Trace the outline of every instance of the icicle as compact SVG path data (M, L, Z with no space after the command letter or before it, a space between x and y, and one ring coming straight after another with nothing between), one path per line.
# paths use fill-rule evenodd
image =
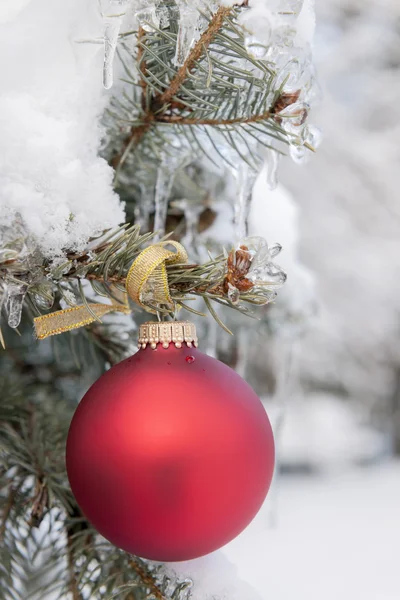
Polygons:
M198 30L198 22L200 15L195 2L192 0L188 0L192 3L188 3L187 0L177 0L180 15L175 57L174 58L174 63L177 67L183 65L196 38L196 34Z
M186 206L184 212L185 219L186 223L186 229L185 242L188 247L193 249L194 254L198 256L197 242L198 230L198 224L200 215L205 207L197 205L192 202L186 202Z
M303 57L293 57L287 62L279 72L275 81L275 89L282 88L286 92L293 92L302 88L301 81L306 68Z
M312 148L316 149L320 144L322 140L322 134L319 128L313 125L306 125L302 133L302 137L305 143L309 144Z
M171 170L168 159L165 156L158 168L155 191L155 211L154 228L155 234L154 241L157 241L164 236L166 228L166 222L169 196L173 185L174 174Z
M277 188L278 182L278 177L277 177L280 155L275 150L269 149L266 152L266 175L267 185L268 189L272 191Z
M157 10L159 2L158 1L152 2L148 0L140 0L138 3L138 7L135 13L136 18L143 29L148 32L154 31L154 27L159 28L161 23L160 22L161 19L165 24L166 20L166 16L163 6L161 12Z
M141 193L140 200L134 211L135 217L135 222L140 226L141 232L145 232L149 230L149 216L151 211L153 207L154 199L154 187L149 185L148 183L140 183L139 185Z
M108 14L104 15L105 24L104 37L104 54L103 77L103 85L105 89L110 89L113 84L113 65L119 33L125 13L125 12L130 0L109 0L108 7L109 10L115 9L115 14Z
M169 155L165 154L158 168L157 175L155 193L155 215L154 226L155 236L154 240L156 241L163 237L165 233L168 205L168 200L171 192L174 179L177 169L183 167L190 159L189 155L185 155L176 150L176 155Z
M243 11L238 19L243 26L244 34L244 44L249 54L255 58L260 59L266 58L271 41L273 17L271 12L265 3L259 4L248 11Z
M302 164L306 161L307 157L307 149L302 145L290 145L289 151L290 155L294 162L299 163L297 164Z
M234 208L234 218L236 238L240 239L247 236L248 232L248 221L251 204L252 193L254 184L258 174L244 162L240 164L237 173L237 191L236 200Z
M20 324L22 311L23 303L26 293L27 288L25 284L18 284L10 283L7 284L6 309L8 316L8 325L13 328L17 328Z
M266 246L262 247L255 255L253 259L247 276L250 281L261 284L267 288L269 287L273 290L277 289L285 283L287 277L285 272L279 266L272 262L271 249L275 258L282 248L278 243L270 249Z
M185 198L173 201L172 205L182 211L184 215L186 228L186 232L182 242L189 253L195 260L199 259L199 252L197 247L198 229L199 217L204 209L204 205L196 203Z

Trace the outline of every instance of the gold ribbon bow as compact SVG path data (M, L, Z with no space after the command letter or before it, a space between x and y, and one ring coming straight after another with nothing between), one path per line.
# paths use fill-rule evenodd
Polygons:
M117 311L127 314L131 312L128 301L128 296L148 312L156 314L157 310L154 306L162 304L172 307L173 303L169 289L166 265L171 264L185 263L189 260L186 251L182 245L174 241L165 241L150 246L141 252L134 261L128 272L125 285L126 289L120 303L113 299L111 304L91 303L62 310L35 318L34 322L35 332L38 339L42 339L90 324L108 313ZM176 251L169 250L165 246L172 246Z

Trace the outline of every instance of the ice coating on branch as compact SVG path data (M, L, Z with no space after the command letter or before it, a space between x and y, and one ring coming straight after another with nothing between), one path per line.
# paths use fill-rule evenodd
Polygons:
M271 260L281 252L282 246L276 242L273 246L269 247L265 238L258 236L251 236L240 240L238 246L247 249L250 255L251 262L247 277L251 281L256 285L261 285L268 291L274 292L284 284L287 278L285 272Z
M157 241L165 235L167 213L168 209L168 201L171 190L172 189L173 179L168 159L164 158L161 164L158 168L157 175L155 193L155 217L154 221L155 241Z
M246 47L250 54L258 58L266 58L268 51L268 46L271 41L272 34L276 19L271 11L264 1L261 3L257 2L252 2L250 8L242 13L240 17L240 21L244 28L246 33L245 38Z
M25 284L21 284L7 283L6 288L6 295L5 306L7 314L8 325L13 328L17 328L20 324L24 299L26 294L27 287Z
M140 0L134 2L135 15L141 27L146 31L154 31L154 27L158 28L160 25L160 15L156 12L159 2L150 0Z
M104 35L104 55L103 78L103 84L106 89L110 89L113 84L113 63L116 50L117 42L122 20L122 17L116 18L114 17L113 19L109 18L106 21Z
M198 3L196 0L177 0L180 18L176 48L176 53L174 59L175 65L179 66L183 65L196 38L196 34L198 34L197 26L200 15L197 7Z

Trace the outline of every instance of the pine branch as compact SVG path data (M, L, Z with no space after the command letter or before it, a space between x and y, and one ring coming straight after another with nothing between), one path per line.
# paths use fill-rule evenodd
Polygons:
M256 123L260 121L265 121L269 119L273 113L267 111L259 115L253 115L249 117L238 117L231 119L223 119L219 120L215 119L195 119L176 115L168 116L161 116L156 119L160 122L176 124L187 125L207 125L216 127L221 126L240 124Z
M72 307L78 302L86 306L93 301L90 297L90 290L82 285L84 281L90 282L94 294L120 301L116 294L116 289L124 291L127 273L137 256L151 241L153 233L140 234L139 226L125 226L116 231L107 233L97 240L92 240L89 244L89 249L79 254L69 252L65 264L55 267L44 260L41 269L42 285L37 272L31 285L27 285L27 301L34 307L37 314L41 314L44 300L49 297L49 281L53 285L55 302L53 310L59 309L60 295ZM254 283L246 278L247 271L232 270L232 253L228 256L222 254L202 264L184 264L167 266L169 288L174 307L163 305L156 306L159 313L165 316L173 316L176 307L194 312L188 305L190 298L196 297L207 299L206 305L210 307L210 302L218 302L236 309L244 313L249 313L251 305L262 305L271 301L271 291L278 287L271 281ZM16 259L9 268L23 273L23 277L26 278L25 266L29 273L29 267L24 258ZM113 347L109 344L102 344L101 330L96 329L96 325L90 330L92 339L105 350L108 345L108 353ZM229 291L235 287L240 294L240 302L231 300ZM10 275L4 265L0 271L0 286L2 278L7 279ZM250 261L246 261L246 268L250 268ZM19 281L14 273L14 280ZM210 311L213 316L215 311ZM43 301L39 303L41 296Z
M237 19L246 6L221 7L211 16L201 13L206 25L182 66L176 69L174 62L176 40L177 18L167 1L164 6L169 12L169 26L157 27L148 22L151 31L138 30L137 35L137 48L136 55L122 45L120 56L128 76L127 83L133 84L133 99L126 98L124 104L116 97L113 102L116 110L109 113L111 130L112 146L109 161L116 170L115 182L119 181L121 170L125 166L125 170L134 169L135 178L148 176L149 165L159 164L164 153L176 153L176 144L178 140L183 151L191 149L196 142L200 151L214 163L216 147L229 147L243 161L242 145L255 148L255 152L247 153L246 161L256 168L261 160L255 146L260 145L280 152L288 143L314 150L300 134L304 122L298 123L298 134L292 126L289 134L284 127L285 119L293 117L284 110L299 100L302 90L288 93L283 90L283 83L276 87L277 67L268 60L256 58L248 51L245 41L245 32ZM131 125L127 135L116 134L116 127ZM217 150L218 157L230 165L229 159ZM190 135L186 134L185 128L190 128ZM136 65L137 79L133 74ZM308 112L304 109L304 120Z
M167 90L157 98L159 106L162 106L170 103L183 84L188 75L194 68L196 63L209 46L215 36L222 27L225 17L231 13L232 8L221 6L211 19L207 28L203 33L190 52L184 63L178 71L172 81L171 81Z

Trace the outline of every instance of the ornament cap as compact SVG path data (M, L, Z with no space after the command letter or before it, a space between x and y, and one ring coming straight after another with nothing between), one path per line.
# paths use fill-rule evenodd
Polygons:
M138 344L139 348L145 349L149 344L152 349L156 349L160 343L166 350L172 342L175 346L180 349L184 343L189 347L198 346L198 340L195 325L188 321L172 321L170 322L147 322L141 325L139 329L139 335Z

